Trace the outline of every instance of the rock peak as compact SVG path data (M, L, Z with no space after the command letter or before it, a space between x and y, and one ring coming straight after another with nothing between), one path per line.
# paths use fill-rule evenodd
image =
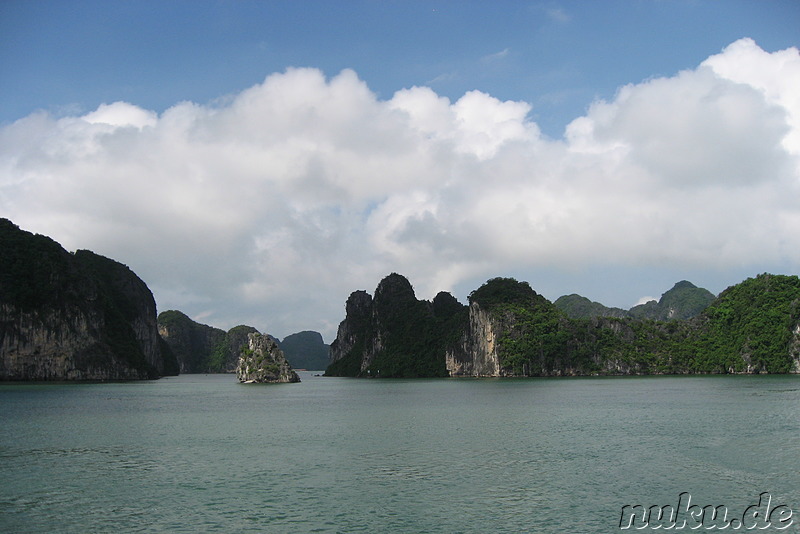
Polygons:
M375 291L375 301L380 302L390 300L394 301L401 300L416 300L414 289L408 279L401 275L396 273L392 273L381 280Z

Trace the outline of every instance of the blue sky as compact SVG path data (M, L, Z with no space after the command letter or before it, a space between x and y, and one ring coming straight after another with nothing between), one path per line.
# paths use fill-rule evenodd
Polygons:
M128 264L152 288L160 310L179 309L200 321L227 329L243 322L280 337L305 329L318 330L331 342L351 290L371 290L393 270L407 276L422 299L446 289L462 300L491 276L515 276L552 300L574 291L610 306L627 308L686 279L715 292L763 271L798 275L800 266L800 74L800 1L691 1L673 0L501 2L327 1L287 2L207 1L84 1L4 0L0 7L0 214L26 229L51 236L69 250L85 247Z
M800 43L800 3L793 1L612 0L567 2L477 1L159 1L5 0L0 6L0 64L2 68L0 121L16 120L41 107L56 113L95 109L100 103L124 100L159 112L184 99L204 104L262 81L268 73L282 71L289 66L318 68L330 76L350 67L382 98L390 98L396 90L423 84L454 100L474 88L504 100L523 100L533 105L532 116L550 136L560 136L566 123L582 113L595 97L610 98L619 86L692 67L740 37L751 37L765 50L779 50Z

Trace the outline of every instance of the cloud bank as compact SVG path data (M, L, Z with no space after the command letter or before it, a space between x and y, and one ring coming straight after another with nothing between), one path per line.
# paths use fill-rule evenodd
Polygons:
M52 236L70 250L86 247L130 265L153 289L160 309L179 308L199 320L225 328L244 322L280 336L304 329L320 330L329 341L343 315L344 298L354 289L372 289L381 277L395 270L408 276L423 299L469 281L534 269L579 269L594 265L643 267L669 265L689 269L776 264L800 266L800 59L797 48L769 53L743 38L691 70L622 87L612 101L597 101L566 127L563 139L548 139L528 117L531 106L472 90L453 103L426 87L407 88L382 101L349 69L329 79L316 69L292 69L266 77L265 82L206 106L184 101L159 114L125 102L110 103L82 116L55 117L40 111L0 128L0 211L22 228Z

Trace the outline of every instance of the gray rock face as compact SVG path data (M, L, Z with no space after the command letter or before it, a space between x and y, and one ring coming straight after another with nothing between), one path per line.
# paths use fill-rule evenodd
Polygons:
M239 382L244 383L281 383L300 382L299 378L290 366L283 353L271 336L251 332L248 336L248 347L242 350L236 371Z
M469 313L469 324L458 345L445 352L446 366L450 376L496 377L505 375L500 365L497 347L497 329L500 325L495 322L487 312L481 309L478 303L471 303Z

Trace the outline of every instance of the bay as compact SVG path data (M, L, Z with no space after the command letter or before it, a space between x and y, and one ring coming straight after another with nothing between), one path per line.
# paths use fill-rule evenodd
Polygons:
M333 532L486 533L555 532L604 533L618 531L623 505L677 505L680 493L687 492L698 505L726 506L735 518L768 491L773 505L784 504L793 511L793 523L781 532L800 532L800 376L721 376L510 379L375 380L320 377L302 372L300 384L240 385L232 375L190 375L145 382L89 384L0 384L0 532L147 532Z

